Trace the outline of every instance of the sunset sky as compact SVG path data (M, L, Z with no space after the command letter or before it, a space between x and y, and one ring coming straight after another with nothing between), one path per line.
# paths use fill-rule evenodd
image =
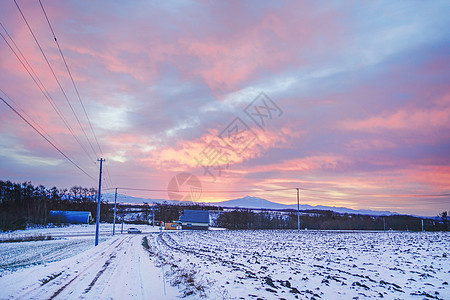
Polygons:
M450 1L69 1L41 0L68 65L106 161L104 188L121 187L167 190L172 176L185 172L198 176L203 190L201 201L223 201L248 195L286 204L296 203L296 190L266 191L261 190L300 187L302 204L340 206L356 209L388 210L403 213L434 216L450 207ZM0 39L0 96L7 101L94 179L88 177L58 152L1 101L0 106L0 179L64 188L75 185L97 187L100 151L39 2L16 0L67 95L66 99L13 0L0 2L0 32L22 60L18 47L50 95L47 99L4 40ZM119 193L149 198L168 198L167 192L124 191ZM50 103L52 99L72 131L73 136ZM81 122L80 126L68 102Z

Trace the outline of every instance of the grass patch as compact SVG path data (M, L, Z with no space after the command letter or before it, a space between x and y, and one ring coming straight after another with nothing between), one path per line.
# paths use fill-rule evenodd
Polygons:
M55 273L50 275L45 278L40 280L41 284L41 286L44 285L52 280L56 278L62 274L62 272L59 273Z
M206 297L206 289L214 283L211 281L201 279L203 278L198 278L197 270L193 268L172 268L173 273L173 277L171 281L171 286L177 286L182 285L184 288L182 296L184 298L193 295L197 295L202 298Z
M51 235L35 235L33 236L9 236L0 238L0 243L7 243L22 242L37 241L41 241L52 240L53 239Z

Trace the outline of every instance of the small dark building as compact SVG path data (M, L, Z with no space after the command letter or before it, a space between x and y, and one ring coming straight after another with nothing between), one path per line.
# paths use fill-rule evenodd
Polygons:
M193 210L184 210L184 214L180 217L180 221L182 226L182 229L193 229L208 230L209 226L209 211Z
M48 221L50 223L59 223L80 224L88 224L92 223L92 215L90 211L56 211L52 210L49 214Z

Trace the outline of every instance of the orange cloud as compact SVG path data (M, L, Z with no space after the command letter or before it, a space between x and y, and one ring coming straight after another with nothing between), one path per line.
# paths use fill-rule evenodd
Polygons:
M249 143L248 147L240 153L234 151L232 138L223 137L223 139L219 138L217 130L211 130L198 139L181 141L175 147L163 147L151 152L149 157L141 160L149 165L155 165L159 168L179 170L182 169L190 169L201 168L203 162L207 163L208 157L221 156L223 165L227 164L231 167L260 156L266 151L271 148L286 147L290 147L291 138L301 135L303 131L295 131L289 128L281 128L279 132L275 133L256 129L252 129L252 133L247 132L247 138L254 138L253 142Z

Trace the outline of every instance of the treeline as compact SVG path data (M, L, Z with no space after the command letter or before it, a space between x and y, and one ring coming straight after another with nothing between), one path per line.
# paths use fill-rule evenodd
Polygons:
M331 211L311 210L301 212L300 221L300 229L329 230L399 230L422 231L422 219L416 217L404 215L376 216L352 214L342 214ZM245 209L237 209L237 210L222 212L217 220L217 226L229 229L297 229L298 225L297 212L291 212L277 213L268 211L264 212L257 212ZM439 219L423 219L424 231L449 231L449 225L447 212L442 212Z
M69 189L46 188L42 185L34 186L29 182L15 183L0 180L0 231L23 229L28 225L48 225L48 217L50 210L90 211L94 219L96 219L97 205L97 190L93 188L88 189L79 186L75 186ZM141 217L132 222L145 223L154 216L155 221L171 222L179 219L184 209L192 209L214 211L218 211L219 215L214 225L230 229L297 229L297 213L293 211L264 211L258 212L248 209L224 210L219 207L199 204L185 205L175 205L167 203L157 204L152 207L147 203L138 206L122 204L117 204L117 221L123 220L125 214L139 212ZM336 213L332 211L310 210L301 212L300 223L302 228L325 230L405 230L418 231L422 230L422 219L416 217L403 215L381 216L374 216ZM435 219L423 219L425 231L450 231L450 222L447 212L443 212ZM106 202L101 202L101 221L112 222L114 213L113 205Z
M61 210L90 211L95 219L96 218L97 206L97 190L93 188L88 189L79 186L75 186L69 189L58 189L55 187L48 189L41 185L37 186L33 186L31 182L17 183L13 183L9 181L0 181L0 230L10 230L23 229L28 225L34 224L41 225L46 225L48 222L48 217L50 210ZM101 202L101 219L108 218L111 214L110 209L107 203Z

